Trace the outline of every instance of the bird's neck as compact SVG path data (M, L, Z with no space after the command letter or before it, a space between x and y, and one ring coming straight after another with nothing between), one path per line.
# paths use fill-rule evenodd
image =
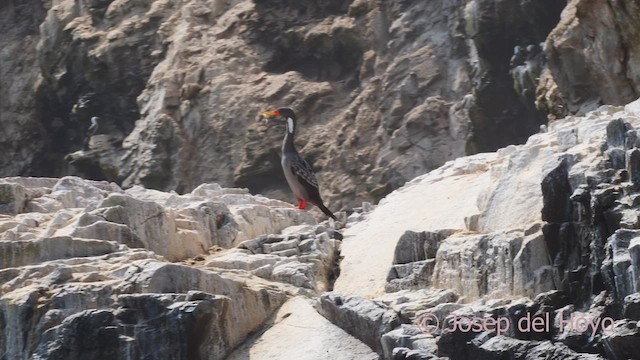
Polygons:
M282 144L282 150L283 154L286 153L297 152L295 148L294 139L294 132L291 132L287 131Z
M293 152L297 152L295 148L294 140L295 130L295 123L293 119L289 118L287 118L287 131L284 140L283 139L282 149L283 155L284 153Z

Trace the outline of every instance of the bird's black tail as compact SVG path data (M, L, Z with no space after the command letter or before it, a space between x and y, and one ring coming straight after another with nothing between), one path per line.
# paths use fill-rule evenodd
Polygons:
M337 221L337 219L333 213L322 203L319 203L317 206L322 212L333 219Z

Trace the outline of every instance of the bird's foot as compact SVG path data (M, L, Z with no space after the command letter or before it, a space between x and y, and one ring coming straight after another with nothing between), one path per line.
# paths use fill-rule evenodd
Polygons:
M303 210L306 209L307 205L307 201L303 199L298 199L299 203L299 209Z

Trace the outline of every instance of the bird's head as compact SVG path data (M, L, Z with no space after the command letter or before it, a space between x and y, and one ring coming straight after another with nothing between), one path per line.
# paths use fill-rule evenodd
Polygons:
M287 123L287 129L289 133L294 133L296 124L296 116L293 110L289 108L280 108L270 111L266 111L262 113L267 123Z

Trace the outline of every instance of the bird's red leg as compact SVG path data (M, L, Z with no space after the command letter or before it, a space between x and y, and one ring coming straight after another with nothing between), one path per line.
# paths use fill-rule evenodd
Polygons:
M307 201L304 199L298 199L299 203L299 209L306 209L307 205Z

